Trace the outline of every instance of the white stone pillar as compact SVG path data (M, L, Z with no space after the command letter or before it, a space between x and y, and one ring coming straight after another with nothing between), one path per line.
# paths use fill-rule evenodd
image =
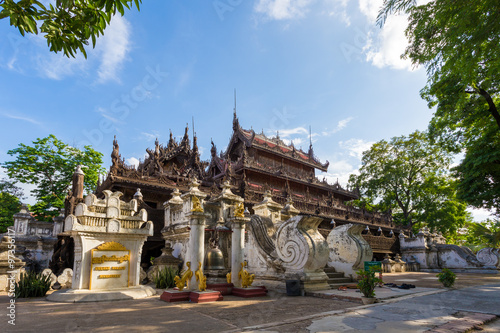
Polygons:
M205 225L206 213L193 211L186 214L186 215L189 220L190 229L189 244L189 249L190 253L187 254L187 261L191 261L191 270L193 274L188 286L189 290L198 290L198 282L197 284L195 273L198 268L199 262L204 263L205 235Z
M241 264L243 261L243 254L245 238L245 225L249 220L249 218L239 217L235 217L231 219L232 229L231 256L231 281L235 287L242 288L242 281L238 278L238 274L241 269Z

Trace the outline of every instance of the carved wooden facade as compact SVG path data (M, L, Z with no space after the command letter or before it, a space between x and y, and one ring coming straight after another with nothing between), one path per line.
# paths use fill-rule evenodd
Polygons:
M218 153L216 146L212 143L210 162L201 161L196 136L191 147L187 126L183 138L179 143L171 135L167 145L163 146L156 140L154 149L147 149L148 157L136 167L126 165L120 154L117 139L113 141L112 163L107 179L98 187L97 194L104 190L121 191L124 195L123 200L140 199L141 208L145 208L154 224L154 235L148 239L144 253L155 255L164 246L160 231L164 224L163 203L171 199L171 193L176 189L182 192L188 190L189 179L195 177L201 181L200 190L208 194L207 200L220 194L223 181L230 181L233 193L245 198L245 207L252 211L253 205L261 202L266 191L271 191L273 201L283 205L291 198L294 207L304 214L312 214L323 218L322 228L331 228L330 222L333 218L337 224L350 223L358 223L369 226L374 231L380 227L387 233L395 227L390 214L372 213L352 207L348 202L358 198L357 193L343 188L338 183L328 184L325 179L319 180L315 175L316 170L326 171L330 162L321 163L314 153L312 144L307 152L297 149L293 144L287 145L279 137L269 138L263 134L241 128L235 112L233 122L233 132L226 151ZM388 251L394 244L384 244L384 252ZM141 188L140 197L135 197L137 188Z

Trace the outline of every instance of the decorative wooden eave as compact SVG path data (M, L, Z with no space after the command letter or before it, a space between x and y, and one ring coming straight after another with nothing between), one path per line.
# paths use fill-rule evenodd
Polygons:
M229 154L232 150L236 140L237 139L245 143L246 148L252 147L278 155L283 158L318 169L326 173L329 165L329 161L323 164L314 155L311 149L308 154L300 149L296 149L292 144L288 145L278 138L269 138L262 133L257 135L254 130L245 130L238 126L234 130L226 151L225 156L229 156Z

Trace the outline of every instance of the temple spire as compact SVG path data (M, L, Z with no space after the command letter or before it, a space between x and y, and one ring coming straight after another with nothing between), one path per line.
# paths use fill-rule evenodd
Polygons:
M308 154L311 159L314 156L312 144L312 135L311 126L309 126L309 133L310 143L309 150Z
M233 130L235 131L239 129L239 122L237 117L236 108L236 89L234 89L234 101L233 118Z
M309 126L309 130L310 146L310 150L312 150L312 133L311 126Z

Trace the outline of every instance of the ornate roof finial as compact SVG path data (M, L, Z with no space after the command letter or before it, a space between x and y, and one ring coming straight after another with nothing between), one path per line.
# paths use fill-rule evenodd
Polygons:
M195 131L193 134L193 151L198 151L197 143L197 139Z
M171 149L175 147L176 145L176 143L171 130L170 131L170 136L168 144L168 149Z
M194 116L192 116L192 124L193 138L195 137L195 133L194 120Z
M185 133L183 138L182 141L183 144L187 144L189 141L189 136L188 132L189 130L188 123L186 123Z
M309 131L310 143L309 150L308 154L310 158L313 158L314 154L312 144L312 135L311 126L309 126Z
M211 153L212 157L215 157L217 153L216 147L211 137L211 145L212 145L211 149Z
M237 117L236 108L236 89L234 89L234 101L233 118L233 130L235 131L239 129L239 122Z
M309 126L309 130L310 144L310 150L312 150L312 133L311 126Z

